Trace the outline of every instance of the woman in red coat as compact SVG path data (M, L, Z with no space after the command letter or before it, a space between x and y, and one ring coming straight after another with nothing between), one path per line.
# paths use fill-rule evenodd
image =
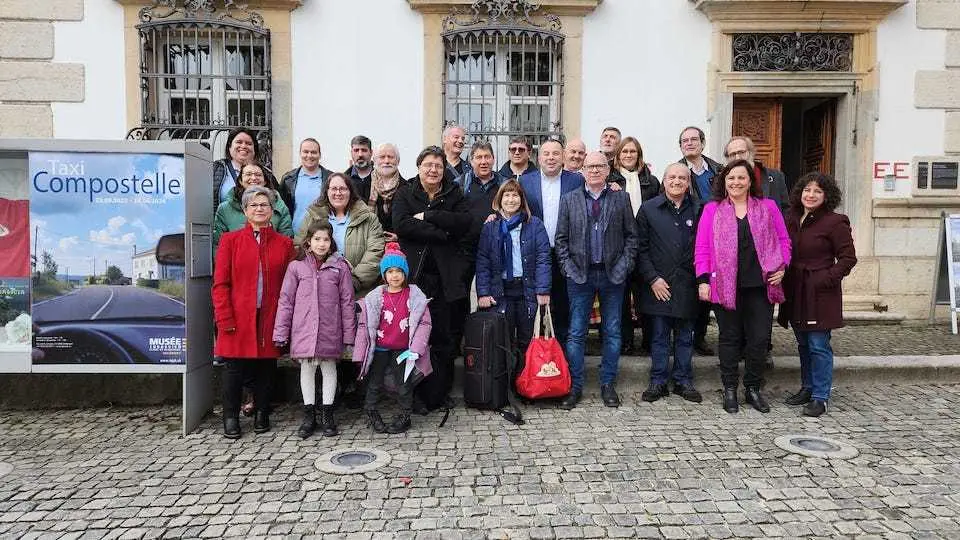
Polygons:
M801 363L802 389L785 401L791 405L804 405L803 415L817 417L824 414L832 385L833 353L830 343L832 329L843 327L841 280L850 273L857 261L848 216L834 212L841 202L841 192L832 176L810 172L796 183L790 197L790 209L786 221L793 248L793 256L784 280L786 301L781 307L778 320L783 327L792 326L796 335Z
M248 224L242 229L224 234L217 249L212 294L217 332L215 355L222 357L226 368L223 385L223 420L225 437L235 439L241 436L239 417L242 385L246 376L253 380L256 407L254 432L262 433L270 430L268 411L272 380L279 352L273 344L272 336L283 277L288 264L294 255L292 240L272 229L271 222L276 193L260 186L250 186L244 192L240 202Z

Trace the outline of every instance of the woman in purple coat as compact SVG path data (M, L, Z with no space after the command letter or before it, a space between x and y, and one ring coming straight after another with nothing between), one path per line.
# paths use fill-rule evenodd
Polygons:
M765 413L771 409L760 391L764 381L763 371L773 318L773 304L784 302L784 294L781 282L791 257L791 246L782 215L775 201L763 198L761 185L750 163L744 160L735 160L726 165L713 185L713 201L705 206L699 222L695 247L695 270L698 280L699 299L715 303L719 330L719 356L723 387L723 409L730 413L739 412L737 392L739 359L744 358L745 370L743 378L746 401L759 411Z
M301 365L300 380L304 403L304 419L298 433L301 438L309 437L316 428L316 374L319 366L322 377L321 429L324 436L334 436L338 432L333 417L333 404L337 383L337 364L347 345L353 345L356 331L351 267L338 251L331 224L325 221L318 221L309 226L298 248L297 259L288 266L281 289L273 339L278 349L290 345L290 358Z
M787 227L792 243L793 256L784 279L786 301L781 307L777 320L784 328L789 324L795 331L801 364L801 390L786 400L788 405L805 405L802 414L816 418L825 412L832 384L833 353L830 342L832 329L843 326L841 280L850 273L857 261L850 223L846 215L833 212L841 202L841 193L834 179L830 176L814 172L804 176L795 185L790 197L790 210L787 217Z

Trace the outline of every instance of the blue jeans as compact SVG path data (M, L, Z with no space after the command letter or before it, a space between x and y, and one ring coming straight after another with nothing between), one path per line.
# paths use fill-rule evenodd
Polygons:
M571 373L573 392L582 391L584 380L584 347L594 296L599 295L602 331L602 357L600 373L601 385L612 384L616 381L621 347L621 312L625 285L610 282L604 270L588 270L586 284L578 284L568 278L567 283L570 306L570 322L567 340L566 354Z
M665 384L671 377L675 384L691 386L693 381L692 362L694 334L694 321L659 315L649 316L652 330L651 349L651 383L657 385ZM671 370L670 364L670 343L676 331L674 362Z
M832 384L832 375L834 355L830 342L831 336L831 331L805 331L795 330L801 364L801 370L802 388L811 390L812 399L823 401L829 401Z

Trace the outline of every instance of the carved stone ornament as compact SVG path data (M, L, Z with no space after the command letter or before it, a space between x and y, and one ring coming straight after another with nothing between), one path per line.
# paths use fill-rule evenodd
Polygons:
M560 18L555 15L540 12L540 4L526 0L475 0L467 12L457 8L452 9L450 14L443 19L443 28L445 33L474 30L496 29L502 31L518 30L516 31L533 30L547 34L558 34L562 27Z
M238 3L234 0L152 0L152 4L143 8L139 11L139 18L142 23L148 23L166 19L182 19L218 22L230 22L248 25L257 28L263 28L264 22L263 17L258 13L249 9L247 3ZM222 4L221 8L216 6Z

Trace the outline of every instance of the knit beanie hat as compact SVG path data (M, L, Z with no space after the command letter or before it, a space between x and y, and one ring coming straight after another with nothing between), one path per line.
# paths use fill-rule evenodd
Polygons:
M386 243L385 253L380 263L379 269L382 277L389 268L398 268L403 272L406 277L409 273L409 269L406 257L400 248L399 244L395 242Z

